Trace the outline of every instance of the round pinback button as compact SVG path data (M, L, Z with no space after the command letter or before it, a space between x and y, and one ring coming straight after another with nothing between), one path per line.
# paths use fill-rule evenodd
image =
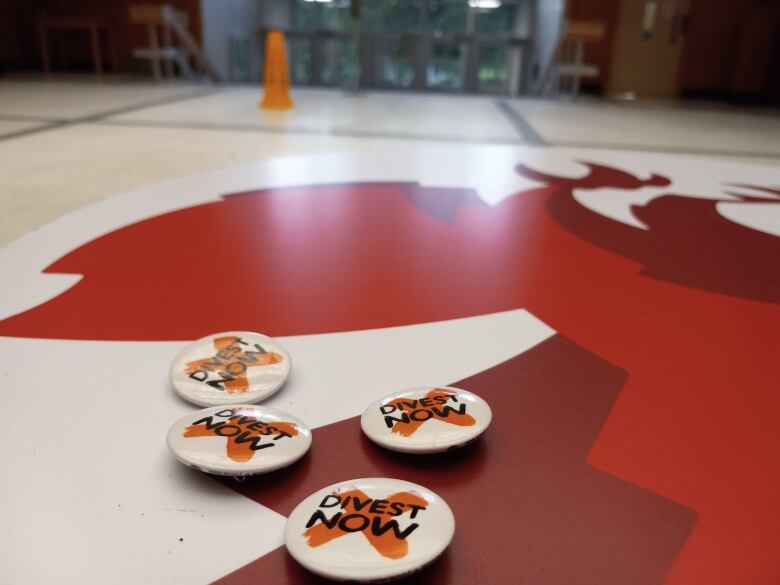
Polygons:
M167 436L167 443L176 458L184 464L212 474L241 476L261 474L288 466L302 457L311 446L311 431L302 421L286 413L258 405L222 405L201 410L187 415L178 420L170 429Z
M278 342L262 334L247 332L223 332L204 337L183 348L173 360L170 372L171 381L178 394L187 400L201 406L254 403L269 397L283 385L289 376L291 368L291 360L289 354Z
M347 481L326 487L308 497L295 508L288 519L285 530L285 543L292 557L313 573L330 579L366 582L388 580L416 572L435 560L449 545L454 534L455 522L452 511L442 498L425 487L405 481L385 478L366 478Z
M389 395L370 405L361 416L361 427L369 439L382 446L392 450L409 453L435 453L464 446L476 438L487 429L493 417L489 405L479 396L461 389L450 387L426 387L403 391Z

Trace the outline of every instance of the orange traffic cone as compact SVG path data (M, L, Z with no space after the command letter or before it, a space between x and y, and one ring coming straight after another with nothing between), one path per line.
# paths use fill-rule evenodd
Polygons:
M263 81L264 93L263 99L260 104L260 108L275 110L290 110L293 106L289 91L289 78L286 59L284 33L279 31L268 31L266 39L266 44Z

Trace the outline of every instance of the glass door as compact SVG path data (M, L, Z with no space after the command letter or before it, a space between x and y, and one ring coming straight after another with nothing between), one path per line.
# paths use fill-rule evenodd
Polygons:
M425 70L425 84L428 89L459 91L464 89L466 48L463 44L455 43L432 43Z
M313 57L312 39L304 36L299 37L290 34L287 39L287 53L291 83L298 85L310 85L314 83L313 76L313 68L312 55Z
M357 43L352 39L341 37L326 37L319 40L318 68L318 80L321 85L341 87L352 87L360 75L360 68L358 57Z
M391 89L411 89L415 86L416 50L416 44L413 39L406 37L396 37L379 40L375 43L373 52L374 70L374 83L377 87Z
M532 38L533 0L502 0L498 2L470 2L466 0L361 0L356 11L349 0L291 0L289 57L292 82L299 84L321 85L349 89L367 88L505 94L524 93L528 83Z
M478 46L477 65L477 91L488 93L509 93L509 85L510 77L509 72L510 60L509 56L510 48L506 45L488 45L482 44Z

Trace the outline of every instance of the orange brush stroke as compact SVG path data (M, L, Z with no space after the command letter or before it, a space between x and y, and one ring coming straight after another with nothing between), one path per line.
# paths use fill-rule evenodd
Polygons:
M408 552L408 544L406 540L398 538L391 529L379 536L375 535L369 529L374 517L385 517L392 519L397 517L379 513L370 513L366 509L356 510L352 499L343 510L344 516L353 513L359 513L369 518L370 522L366 529L362 531L374 549L386 558L397 559L403 558ZM312 548L320 546L349 533L337 527L330 529L324 524L316 524L306 530L303 534L307 539L307 544ZM397 503L426 507L429 502L413 492L400 492L380 499L386 499L390 504ZM345 499L348 496L358 497L362 502L370 498L358 488L346 491L332 493ZM401 515L405 514L411 510L405 510Z
M252 443L250 439L261 436L260 431L251 431L247 429L245 434L240 432L239 436L243 436L248 442L236 443L232 437L221 437L227 439L226 449L228 457L232 460L240 463L244 463L252 459L255 453L251 447ZM183 434L184 438L203 437L220 437L216 432L217 428L207 429L205 425L189 425L185 430ZM299 435L296 425L291 422L275 422L268 425L293 436ZM245 425L259 421L253 417L248 417L251 418L243 424ZM236 424L232 422L229 424Z
M229 393L242 393L247 391L249 386L246 372L235 377L228 373L228 368L233 362L238 362L240 358L248 358L247 354L242 351L236 352L219 367L214 367L214 360L219 359L219 354L238 341L239 337L235 336L227 336L214 339L214 344L216 351L214 356L186 363L186 373L190 374L199 370L214 371L224 378L233 378L224 381L225 390ZM283 361L283 356L274 352L267 352L266 354L254 354L255 363L245 363L246 368L271 365Z
M460 414L456 412L449 412L447 417L443 417L439 415L429 407L419 407L422 409L430 411L433 416L429 420L436 419L451 424L459 426L471 426L476 424L476 420L469 414ZM423 424L428 421L417 421L411 420L407 422L400 421L395 423L391 430L392 433L396 433L406 437L413 435L418 429ZM446 398L452 396L452 393L442 389L437 388L426 394L426 398L444 397ZM402 398L386 403L401 408L403 402L410 400L407 398ZM440 408L447 405L446 403L440 405L436 403L435 407Z

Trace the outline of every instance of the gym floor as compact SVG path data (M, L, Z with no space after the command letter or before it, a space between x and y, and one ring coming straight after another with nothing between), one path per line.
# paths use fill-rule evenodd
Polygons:
M780 117L773 110L733 108L716 104L613 102L586 98L561 101L389 93L374 93L351 96L339 91L294 90L296 109L285 113L259 111L260 88L250 87L213 87L176 84L162 85L119 79L96 82L88 77L63 76L48 81L10 78L0 81L0 159L4 161L0 194L0 246L70 211L105 196L196 171L282 155L327 152L347 148L368 146L384 141L455 142L474 144L524 144L664 152L774 166L780 165Z
M293 561L283 546L284 522L298 503L327 485L362 477L402 478L432 489L448 502L456 517L455 539L439 560L402 583L578 585L775 585L780 582L777 448L780 443L778 347L780 275L780 117L775 111L704 103L578 101L294 90L291 112L261 111L261 88L150 83L118 78L28 76L0 79L0 385L6 405L0 419L0 454L6 473L0 485L0 583L199 583L319 583ZM257 331L275 337L292 355L292 375L280 391L261 403L297 416L314 430L310 453L288 469L243 481L214 478L179 464L168 451L165 438L173 422L196 411L172 390L169 373L174 356L191 340L225 331ZM464 449L426 457L393 454L364 439L357 416L373 401L407 387L457 386L486 398L495 415L485 434ZM377 554L357 532L322 546L324 556L354 545Z

